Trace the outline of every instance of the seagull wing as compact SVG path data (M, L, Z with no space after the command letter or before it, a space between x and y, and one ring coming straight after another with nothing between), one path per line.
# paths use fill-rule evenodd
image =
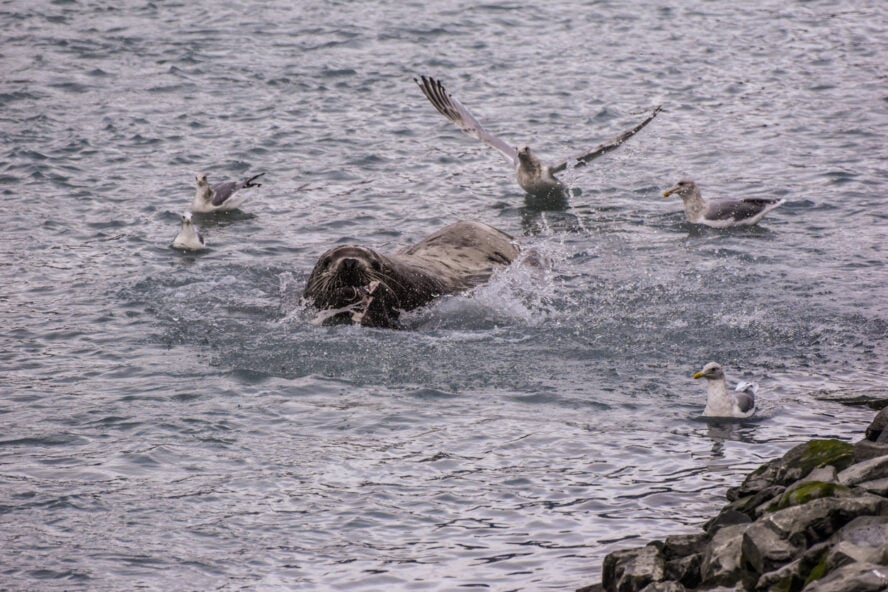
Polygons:
M485 130L475 117L455 98L445 89L441 82L431 77L421 76L420 79L413 78L426 97L439 112L451 121L462 131L466 134L485 143L501 152L508 160L513 165L517 164L517 150L501 139Z
M263 172L258 174L251 177L246 177L242 179L239 183L239 188L244 188L261 187L261 183L256 183L255 180L266 174Z
M229 181L227 182L211 185L210 189L212 193L212 205L217 207L221 205L233 195L241 186L235 181Z
M778 199L756 198L747 198L738 200L728 200L728 199L708 201L705 214L705 218L712 220L732 220L739 221L748 219L756 216L766 210L776 206L782 201Z
M617 148L651 122L662 109L662 106L657 106L650 115L642 122L631 129L600 145L590 152L580 156L558 164L550 168L551 172L556 173L565 170L569 165L574 163L576 167L583 166L592 160Z
M750 413L755 407L755 396L758 390L758 384L741 381L736 384L735 393L732 393L738 409L744 413Z
M737 408L744 413L748 413L754 409L755 405L755 398L753 390L751 388L744 391L733 393Z

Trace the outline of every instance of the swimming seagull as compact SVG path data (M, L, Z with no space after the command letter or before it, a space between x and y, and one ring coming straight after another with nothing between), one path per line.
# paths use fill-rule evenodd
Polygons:
M696 183L689 179L682 179L674 186L662 193L664 198L676 194L683 199L687 222L702 224L716 228L756 224L765 214L784 203L785 199L760 198L704 200Z
M200 232L200 229L192 223L192 216L191 212L187 211L182 214L182 225L178 234L171 245L175 248L190 250L200 250L206 247L205 240Z
M246 198L245 193L233 198L240 189L260 187L261 183L254 183L255 180L265 174L264 172L257 175L237 181L229 181L213 185L208 184L206 173L196 175L196 192L191 207L191 211L197 213L204 213L236 209Z
M757 392L757 385L750 383L741 382L737 384L735 391L729 392L727 389L724 372L721 366L714 362L710 362L693 375L694 379L707 378L707 402L702 415L709 417L730 417L743 418L752 416L755 411L755 396Z
M422 76L414 79L426 97L438 111L452 122L464 133L487 144L501 152L515 169L518 184L529 194L535 198L565 203L564 185L553 175L564 170L570 166L579 167L602 155L615 149L647 125L660 112L661 107L657 106L649 117L633 128L585 154L550 166L544 165L528 146L514 147L487 131L471 113L454 97L446 90L441 82L431 77Z

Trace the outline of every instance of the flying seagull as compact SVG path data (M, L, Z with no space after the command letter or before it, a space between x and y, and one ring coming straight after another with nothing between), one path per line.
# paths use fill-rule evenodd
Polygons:
M179 232L171 245L175 248L194 251L204 249L206 245L205 240L200 231L199 227L193 224L191 212L187 211L182 214L182 224Z
M755 411L755 397L758 385L741 382L737 384L735 391L728 391L722 366L714 362L710 362L693 375L694 379L707 378L707 402L702 415L709 417L730 417L743 418L752 416Z
M466 134L500 151L515 169L517 181L524 191L535 198L547 201L565 203L565 187L554 175L572 166L583 166L592 160L615 149L647 125L660 112L661 107L657 106L643 122L587 153L550 166L543 164L528 146L514 147L485 129L469 110L447 91L439 80L424 75L414 80L427 98L437 110Z
M191 205L191 211L197 213L206 213L210 212L236 209L246 198L246 194L235 195L241 189L258 187L262 185L253 181L265 174L264 172L254 176L236 181L229 181L212 185L208 184L206 173L196 175L196 192Z
M662 193L664 198L677 194L683 200L687 222L718 228L756 224L765 214L784 203L785 199L769 198L753 198L704 200L696 183L689 179L682 179L674 186Z

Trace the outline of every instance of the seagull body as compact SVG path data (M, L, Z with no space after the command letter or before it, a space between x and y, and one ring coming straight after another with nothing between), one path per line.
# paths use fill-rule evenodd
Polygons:
M546 200L563 202L565 198L565 187L554 175L552 169L541 162L528 146L524 146L516 151L517 158L516 173L517 182L529 195Z
M236 195L238 191L245 188L260 187L262 184L253 182L266 173L261 173L252 177L242 179L238 181L229 181L213 185L208 184L207 174L197 174L196 179L196 192L191 205L191 211L197 213L206 213L236 209L246 198L245 194Z
M175 248L189 250L201 250L205 248L206 244L199 228L193 224L191 212L186 211L182 216L182 225L178 234L171 245Z
M785 199L755 198L704 200L696 183L689 179L682 179L674 186L662 193L664 198L676 194L683 200L687 222L698 224L702 224L715 228L724 228L733 226L754 225L766 214L785 202Z
M694 379L707 378L707 402L702 415L708 417L727 417L744 418L752 416L755 412L755 395L757 391L757 385L743 382L739 383L734 391L728 391L722 366L714 362L710 362L702 369L693 375Z
M438 111L457 126L464 133L498 150L515 169L517 182L526 193L535 198L552 202L559 202L559 207L566 205L565 186L554 176L570 166L579 167L602 155L615 149L649 123L661 109L658 105L652 114L640 124L587 153L551 166L543 164L528 146L514 147L486 130L474 116L454 97L445 89L441 82L431 77L421 76L420 79L414 79L426 97Z

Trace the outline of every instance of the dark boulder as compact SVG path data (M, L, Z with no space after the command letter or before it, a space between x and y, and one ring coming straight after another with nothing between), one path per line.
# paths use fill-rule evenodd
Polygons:
M879 412L867 428L865 432L865 439L872 442L883 442L888 443L888 407Z
M775 485L786 486L805 477L816 468L830 464L838 470L846 469L854 460L854 445L837 440L813 440L794 447L783 456L764 465L749 475L740 486L728 490L727 497L731 502L755 494Z
M838 481L842 484L848 486L853 486L863 482L871 481L888 478L888 455L871 458L853 465L840 472L838 476Z
M653 545L628 549L611 553L606 556L603 563L602 584L606 592L638 592L650 583L663 581L665 577L665 561L657 546Z
M739 524L722 528L714 534L704 553L701 568L701 579L703 584L707 586L734 586L741 578L741 546L745 531L753 526L749 524Z
M869 563L853 563L842 567L830 573L826 576L810 583L804 588L804 592L883 592L888 589L888 567Z

